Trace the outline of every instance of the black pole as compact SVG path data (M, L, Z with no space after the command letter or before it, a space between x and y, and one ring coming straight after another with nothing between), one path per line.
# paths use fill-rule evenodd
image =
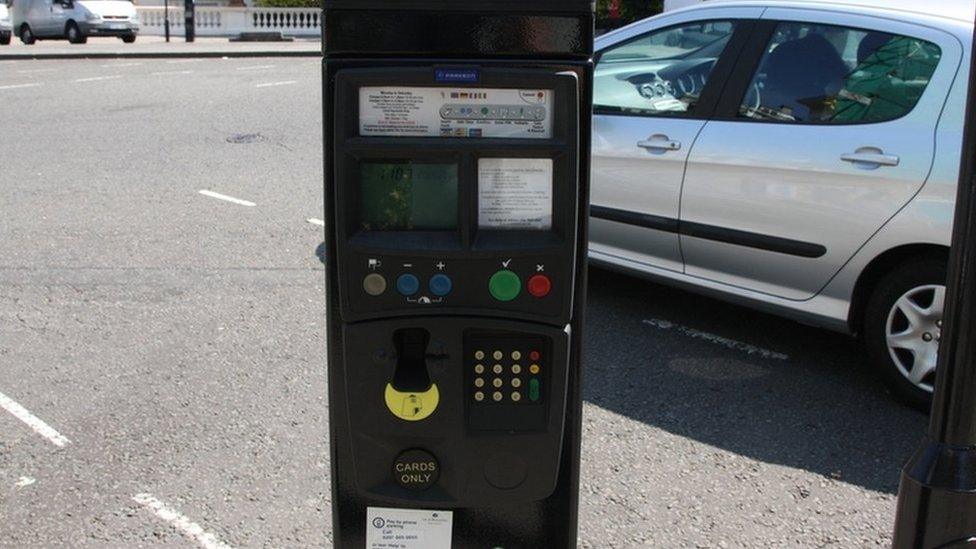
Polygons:
M894 549L923 549L976 547L976 209L976 75L976 54L971 58L966 123L948 273L946 305L937 372L937 379L928 435L920 448L903 469L899 494L893 542Z
M165 40L167 43L170 42L170 34L169 7L169 0L164 0L164 24Z
M195 39L195 9L194 0L184 0L184 14L185 38L186 42L193 42Z

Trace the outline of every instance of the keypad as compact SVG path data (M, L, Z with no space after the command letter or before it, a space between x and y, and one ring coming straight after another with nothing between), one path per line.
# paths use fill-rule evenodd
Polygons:
M542 403L543 397L545 357L544 352L544 340L533 338L480 338L469 342L465 359L467 391L472 403L483 406L508 405L529 405Z

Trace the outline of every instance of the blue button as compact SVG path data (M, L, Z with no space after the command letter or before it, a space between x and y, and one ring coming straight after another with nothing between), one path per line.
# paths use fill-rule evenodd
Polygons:
M420 288L420 283L418 278L412 274L404 274L399 276L396 283L397 291L404 296L412 296L418 292Z
M436 296L441 297L448 295L452 291L453 285L451 278L444 274L436 274L429 281L429 291Z

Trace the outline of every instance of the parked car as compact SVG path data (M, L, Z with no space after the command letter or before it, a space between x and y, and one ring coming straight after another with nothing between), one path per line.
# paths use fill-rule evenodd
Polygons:
M136 9L130 0L12 0L13 24L14 30L24 44L31 44L40 39L66 39L72 43L79 44L87 42L88 36L115 36L121 38L123 42L130 43L135 41L140 28Z
M6 45L10 44L12 36L12 26L10 13L5 1L0 0L0 45Z
M641 21L597 39L590 258L595 264L650 277L820 326L863 336L868 355L897 395L920 406L931 400L942 321L947 257L960 159L974 13L973 0L944 0L922 3L911 0L710 1Z

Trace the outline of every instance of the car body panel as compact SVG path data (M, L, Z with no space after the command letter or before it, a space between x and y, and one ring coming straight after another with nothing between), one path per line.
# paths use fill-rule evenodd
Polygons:
M139 27L138 16L134 5L126 0L77 0L63 4L59 1L43 0L15 0L12 11L14 30L19 29L22 24L27 23L38 38L65 38L65 32L68 21L75 22L84 34L103 35L125 35L138 33ZM97 18L90 18L89 14L95 14Z
M851 324L851 303L857 283L865 269L885 253L912 244L945 251L949 242L961 146L962 125L972 30L972 14L968 21L939 15L887 10L881 7L852 8L850 3L777 1L774 15L768 3L749 1L721 1L667 13L602 36L597 42L598 51L649 31L682 22L711 19L724 10L755 9L769 17L802 21L831 21L853 28L855 19L870 28L893 31L900 28L903 34L936 42L943 51L942 61L919 105L907 117L888 123L841 127L810 127L845 132L846 146L868 139L893 139L882 130L914 128L922 137L894 138L890 146L922 148L923 154L901 154L902 173L896 177L875 169L865 175L843 165L854 173L837 175L837 165L820 166L839 155L823 143L819 133L806 135L811 153L804 157L795 153L805 151L796 144L791 160L832 175L815 182L818 194L842 191L850 200L831 203L832 196L818 197L806 207L829 207L832 223L816 223L810 213L799 210L801 223L793 224L793 216L779 216L804 231L797 234L814 239L840 240L844 246L813 274L801 263L776 267L776 261L755 254L747 261L738 259L729 244L717 244L713 254L747 274L739 284L709 280L691 269L685 274L673 262L661 261L653 252L637 257L632 242L641 243L641 232L622 235L615 241L605 230L600 242L591 247L590 256L595 264L658 280L823 327L850 332L858 328ZM745 193L758 193L775 205L776 193L791 193L803 201L807 185L794 180L792 189L777 187L771 180L781 177L788 181L796 165L766 166L774 176L751 188L743 173L749 166L742 158L762 161L764 147L775 152L789 136L775 131L753 138L751 149L738 138L731 149L718 150L719 138L705 137L711 127L730 122L710 121L691 151L692 163L697 155L725 155L726 168L709 174ZM598 166L597 147L612 147L606 124L594 121L593 204L615 200L608 178ZM752 219L754 212L738 204L740 217L731 216L728 202L742 199L733 193L725 194L725 205L712 204L708 216ZM856 235L846 240L837 225L855 215ZM790 283L769 284L778 274L777 268L784 268ZM802 126L784 125L779 128L788 134ZM693 215L682 196L682 214ZM781 214L774 208L765 212L766 216ZM747 122L749 127L773 125ZM698 221L715 222L702 214ZM647 123L664 119L648 116ZM626 150L626 140L617 146Z

